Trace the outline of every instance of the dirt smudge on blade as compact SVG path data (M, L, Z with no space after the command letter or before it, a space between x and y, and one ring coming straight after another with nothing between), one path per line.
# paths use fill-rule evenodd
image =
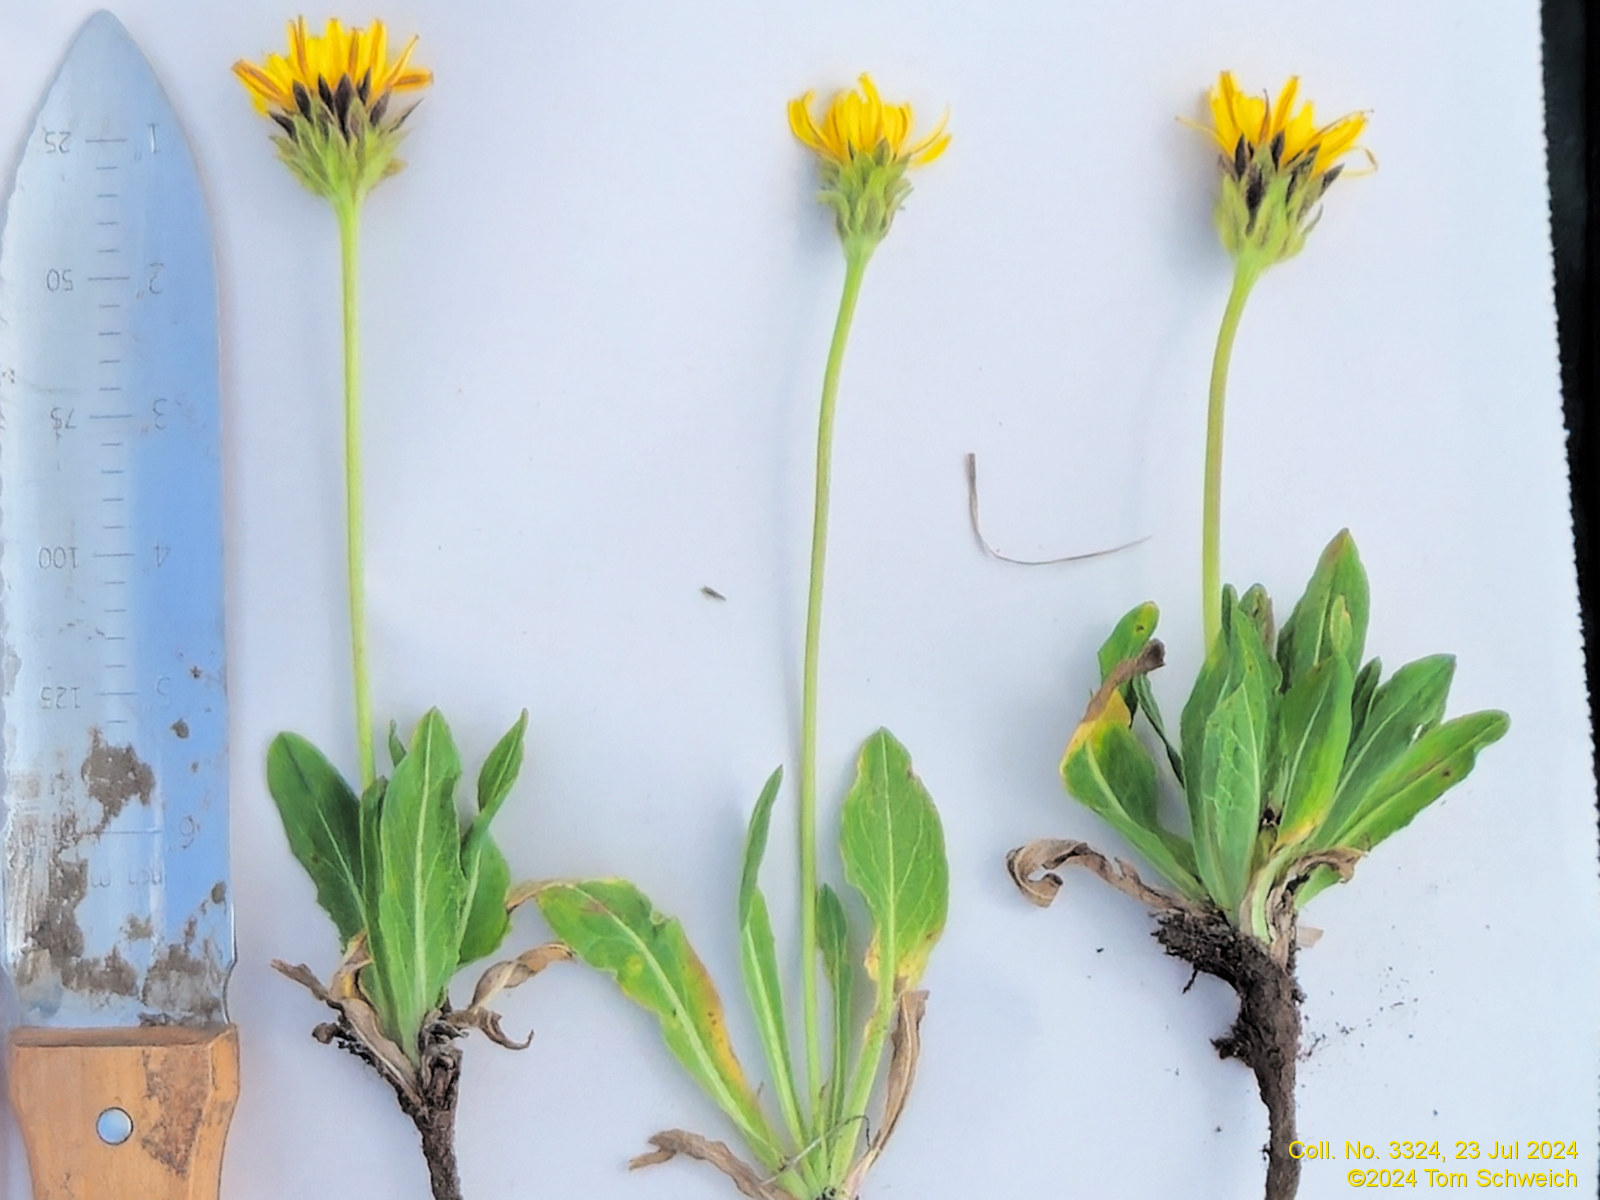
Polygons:
M122 932L122 939L129 942L153 939L154 934L153 924L149 916L129 915L125 921Z
M147 970L140 998L144 1005L161 1013L183 1013L182 1024L209 1024L222 1020L222 993L225 977L215 945L210 938L199 938L197 915L186 920L181 941L168 944ZM146 1020L157 1023L152 1013Z
M48 972L55 975L66 989L77 992L122 996L138 995L138 974L116 946L102 958L84 958L85 939L75 911L88 893L89 872L88 863L57 853L50 862L48 893L26 935L26 942L16 974L19 988L44 978ZM59 845L77 844L76 827L66 822L73 832L63 829L58 839Z
M98 834L104 831L132 799L148 806L155 787L154 774L150 766L141 760L131 745L115 746L107 744L100 729L91 729L91 747L79 771L89 796L98 801L102 809L102 818L90 834Z

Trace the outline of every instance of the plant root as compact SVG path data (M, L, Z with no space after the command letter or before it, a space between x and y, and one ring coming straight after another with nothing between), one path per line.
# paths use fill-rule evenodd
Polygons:
M1270 907L1274 938L1272 948L1229 923L1220 912L1196 905L1175 894L1145 884L1130 863L1111 859L1081 841L1045 838L1011 852L1007 863L1017 887L1035 904L1048 907L1064 884L1056 869L1072 865L1094 873L1110 885L1149 906L1158 924L1153 935L1168 954L1227 984L1237 995L1241 1006L1230 1031L1212 1042L1220 1057L1237 1059L1252 1070L1269 1117L1265 1200L1294 1200L1298 1187L1301 1163L1289 1153L1296 1136L1295 1088L1304 995L1293 974L1297 931L1292 894L1298 878L1277 889ZM1353 855L1325 856L1327 863L1347 876L1353 865Z
M1300 1163L1289 1151L1297 1136L1295 1097L1296 1069L1302 1025L1300 1007L1305 997L1295 978L1292 939L1286 964L1280 966L1259 941L1228 923L1220 914L1176 909L1158 913L1154 936L1167 953L1226 983L1239 997L1240 1008L1230 1031L1212 1041L1220 1057L1237 1059L1252 1070L1269 1119L1265 1200L1293 1200L1298 1190Z
M454 1043L466 1031L443 1020L433 1020L424 1027L421 1038L421 1064L409 1086L403 1085L373 1051L342 1012L336 1020L316 1026L311 1035L322 1044L336 1044L368 1065L393 1087L400 1107L416 1126L427 1166L434 1200L463 1200L455 1150L455 1122L461 1066L461 1048Z

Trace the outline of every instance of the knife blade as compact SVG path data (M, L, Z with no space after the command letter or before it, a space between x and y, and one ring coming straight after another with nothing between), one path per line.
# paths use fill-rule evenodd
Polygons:
M145 58L115 16L100 11L82 26L42 102L18 164L0 232L0 718L3 722L3 962L22 1015L10 1038L11 1088L28 1152L36 1200L215 1197L223 1142L237 1089L237 1036L227 1021L224 992L234 956L229 892L217 297L210 225L195 161L175 114Z

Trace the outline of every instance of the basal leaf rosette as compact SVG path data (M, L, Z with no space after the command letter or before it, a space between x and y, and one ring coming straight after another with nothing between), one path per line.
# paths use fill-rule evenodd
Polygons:
M832 998L833 1060L821 1094L810 1094L792 1058L777 947L759 877L783 772L772 773L756 804L748 829L738 900L742 978L773 1086L754 1086L729 1036L726 1009L714 981L678 920L659 911L638 887L624 879L553 881L537 886L534 896L550 928L581 960L613 977L623 994L655 1017L667 1049L734 1126L753 1163L720 1142L676 1128L652 1136L653 1151L632 1161L636 1168L683 1156L709 1163L731 1178L742 1194L764 1200L853 1199L897 1126L915 1079L925 992L918 989L931 950L944 928L950 891L942 827L931 798L912 769L909 752L885 729L865 742L841 813L840 848L846 878L860 897L869 921L870 939L854 937L845 901L825 883L817 892L818 951ZM880 1075L887 1081L880 1111L867 1109ZM864 1025L858 1020L857 1001L870 995L871 1012Z
M1350 879L1362 859L1468 776L1480 751L1506 735L1507 715L1493 709L1445 719L1455 659L1440 653L1409 662L1385 678L1380 659L1364 657L1369 607L1368 579L1348 531L1329 543L1300 599L1280 627L1265 589L1222 589L1218 629L1173 733L1162 716L1149 677L1163 662L1156 605L1144 603L1123 617L1099 651L1100 685L1069 742L1059 769L1069 793L1122 834L1154 876L1072 839L1043 839L1011 852L1013 880L1036 904L1049 905L1062 887L1061 866L1080 865L1149 906L1157 916L1156 936L1169 953L1229 984L1239 995L1241 1008L1230 1032L1215 1042L1221 1057L1237 1057L1254 1071L1269 1118L1267 1199L1289 1200L1298 1190L1294 1095L1303 997L1293 972L1297 948L1313 940L1298 915L1322 889Z
M1478 752L1507 733L1510 718L1495 710L1443 718L1456 660L1437 654L1404 665L1385 680L1380 658L1363 658L1369 605L1367 576L1348 531L1329 543L1302 597L1280 629L1275 627L1271 602L1259 585L1239 596L1225 589L1221 637L1214 643L1181 715L1178 743L1171 742L1147 675L1162 662L1155 605L1144 603L1126 616L1100 650L1102 682L1062 759L1062 777L1072 795L1113 824L1183 899L1207 906L1284 959L1285 904L1300 909L1325 888L1349 876L1357 861L1468 776ZM1169 825L1164 811L1186 811L1187 831ZM1137 717L1148 731L1148 741L1137 736Z

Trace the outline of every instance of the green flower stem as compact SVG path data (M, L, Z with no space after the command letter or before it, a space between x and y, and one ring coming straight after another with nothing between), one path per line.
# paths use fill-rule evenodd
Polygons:
M1202 576L1204 644L1208 653L1221 630L1220 516L1225 401L1227 377L1234 340L1245 303L1260 272L1259 267L1242 257L1237 263L1232 287L1218 334L1210 382L1205 461L1202 539Z
M338 218L341 252L344 359L344 396L347 522L347 565L356 729L362 793L375 779L374 746L367 659L364 578L364 530L359 408L359 348L357 314L357 280L360 207L357 199L340 199L333 204Z
M835 400L843 358L864 272L875 243L846 242L846 275L822 385L818 433L812 543L803 668L799 798L800 878L800 930L802 965L802 1003L810 1097L819 1114L823 1077L818 997L816 781L817 684L828 523Z

